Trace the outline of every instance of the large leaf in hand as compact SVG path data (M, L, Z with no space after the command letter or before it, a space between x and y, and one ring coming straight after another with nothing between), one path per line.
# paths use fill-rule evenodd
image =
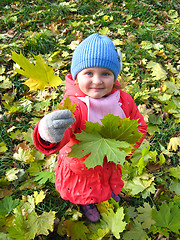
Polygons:
M30 62L27 58L22 55L22 53L18 54L16 52L12 52L12 60L16 62L22 69L15 68L15 71L20 74L28 78L28 80L23 84L26 84L30 89L31 90L35 90L39 89L42 91L48 86L50 85L52 87L56 87L60 85L62 81L58 76L54 74L53 68L49 66L45 63L43 58L39 55L34 57L36 61L35 65L31 63Z
M121 119L117 116L111 114L107 114L102 120L101 118L102 126L98 122L94 123L90 122L86 122L86 129L80 133L76 134L76 138L81 142L71 147L72 151L69 154L70 157L74 157L81 158L89 154L90 154L84 162L87 168L93 168L98 165L103 165L103 160L106 155L107 161L111 161L117 164L122 164L125 162L125 158L132 149L135 143L142 137L142 133L138 129L138 120L131 120L128 118Z
M137 119L133 119L131 120L128 118L126 118L122 119L117 116L111 115L113 114L107 114L102 120L101 118L102 125L101 125L98 123L87 122L85 131L88 132L96 131L100 133L104 138L108 138L115 139L121 141L125 141L133 145L141 139L142 135L141 131L140 133L138 127L139 124Z
M139 124L137 119L133 119L131 120L128 118L120 119L119 117L119 122L118 135L117 139L120 140L126 141L131 144L134 144L140 140L142 136L142 133L139 131L138 126Z
M102 124L101 128L100 133L103 137L108 138L119 140L118 138L119 120L120 118L117 116L111 115L113 114L109 114L107 115L102 119L101 120Z
M87 168L93 168L98 165L103 165L103 160L106 155L107 157L107 161L112 161L118 164L118 163L123 164L125 160L125 158L128 154L123 150L118 149L121 148L129 148L130 145L127 143L122 141L118 141L114 139L103 138L99 133L95 132L91 133L87 133L83 131L82 133L76 134L76 138L81 142L71 147L72 151L69 154L70 157L74 157L74 156L80 159L81 158L91 153L86 159L84 162Z

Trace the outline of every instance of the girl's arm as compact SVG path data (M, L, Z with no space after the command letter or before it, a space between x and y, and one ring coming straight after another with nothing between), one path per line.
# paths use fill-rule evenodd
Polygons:
M121 98L122 106L121 106L127 118L130 117L130 119L139 119L138 121L139 125L138 127L139 131L143 134L141 139L134 146L138 148L141 144L145 137L146 136L147 126L146 122L144 121L144 117L142 115L139 111L137 106L132 98L129 94L122 91L121 92Z
M43 153L47 155L49 155L57 152L61 147L61 142L57 143L52 143L45 141L40 137L38 128L39 124L39 122L35 127L33 131L33 138L34 144L37 149L38 150Z
M51 142L46 141L40 136L39 131L39 122L35 127L33 133L33 139L35 147L40 151L45 154L48 155L55 153L58 151L69 142L71 137L76 131L76 129L79 129L79 108L77 107L74 113L75 117L75 122L71 125L70 126L64 133L63 137L60 142L51 143Z

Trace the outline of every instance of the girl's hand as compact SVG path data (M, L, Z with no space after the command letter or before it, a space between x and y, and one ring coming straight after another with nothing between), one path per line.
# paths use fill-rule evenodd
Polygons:
M56 143L61 141L64 135L64 133L68 128L69 126L75 122L75 118L73 116L72 118L71 112L67 109L63 110L59 110L48 114L42 118L39 124L38 128L40 136L42 139L51 143Z

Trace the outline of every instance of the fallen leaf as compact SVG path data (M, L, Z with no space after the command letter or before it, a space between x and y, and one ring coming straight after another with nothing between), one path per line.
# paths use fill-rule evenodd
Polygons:
M167 150L172 151L177 151L178 147L180 147L180 137L174 137L172 138L171 138L168 144Z
M54 75L53 68L47 65L44 61L40 54L36 56L33 57L37 60L36 61L35 65L22 55L22 53L18 54L16 52L12 52L12 60L16 62L22 69L15 68L15 71L20 74L28 78L29 79L23 83L28 86L31 90L35 90L39 89L42 91L48 86L50 85L52 87L56 87L60 85L62 81L57 75Z
M167 77L167 73L163 68L161 64L151 61L147 64L147 66L146 67L151 69L152 71L151 75L152 75L154 80L165 80Z
M43 201L46 196L46 193L45 195L44 191L41 190L39 193L36 191L34 193L35 204L37 205L39 203Z

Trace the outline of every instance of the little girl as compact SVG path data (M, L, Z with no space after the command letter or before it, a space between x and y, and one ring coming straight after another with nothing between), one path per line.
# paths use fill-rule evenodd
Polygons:
M103 119L106 114L113 114L122 118L138 119L139 124L138 128L143 134L142 138L136 145L138 148L145 137L147 126L135 103L130 95L114 87L118 82L116 81L119 73L122 67L122 63L120 59L113 43L108 37L94 33L80 43L74 52L71 64L71 74L67 75L66 80L66 86L64 98L68 95L73 103L77 103L73 118L69 110L58 110L44 116L36 126L33 133L34 144L38 150L47 155L55 153L59 150L59 155L57 165L55 169L56 176L55 181L56 188L62 198L76 204L80 204L85 216L92 222L96 222L100 220L100 215L96 207L95 203L105 201L113 197L117 202L120 201L119 194L123 186L121 167L104 158L103 166L97 166L94 168L87 169L84 163L86 156L81 159L72 158L67 155L71 151L70 147L78 142L75 137L75 134L81 132L85 127L86 121L97 122L101 123L100 119Z

